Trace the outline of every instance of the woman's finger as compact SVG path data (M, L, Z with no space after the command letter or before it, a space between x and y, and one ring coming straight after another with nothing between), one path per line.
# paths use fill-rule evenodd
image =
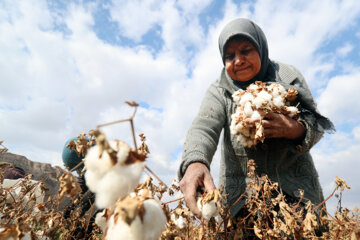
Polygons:
M191 184L191 186L188 186L185 194L185 191L184 194L184 199L186 203L187 206L190 210L196 217L201 218L201 214L200 211L197 206L196 199L196 189L195 184ZM190 185L189 183L188 185Z
M216 189L216 187L210 174L209 172L209 174L205 174L204 179L204 186L206 191L209 192L210 192Z

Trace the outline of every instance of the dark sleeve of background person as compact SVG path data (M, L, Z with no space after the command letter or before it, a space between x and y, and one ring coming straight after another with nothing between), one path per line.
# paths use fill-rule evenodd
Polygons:
M4 175L3 173L4 179L15 179L24 178L26 175L25 171L22 169L23 168L10 166L4 169Z

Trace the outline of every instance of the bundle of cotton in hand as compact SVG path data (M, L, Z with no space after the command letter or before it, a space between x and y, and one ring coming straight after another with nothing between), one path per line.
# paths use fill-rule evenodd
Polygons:
M166 228L167 219L161 207L161 204L157 200L138 197L131 197L129 194L127 197L116 202L114 211L112 215L109 219L105 236L106 240L124 239L131 240L157 240Z
M85 169L86 167L85 177L86 183L90 190L96 194L96 206L100 208L107 208L114 204L119 198L123 198L132 191L138 184L145 165L144 161L146 156L140 153L136 150L132 150L126 143L118 140L107 142L104 134L99 133L96 139L96 145L89 149L85 159Z
M295 100L298 93L296 89L290 87L287 92L284 87L276 82L269 85L261 81L257 81L254 83L249 85L245 91L240 89L232 95L233 99L237 106L236 107L235 112L231 117L232 119L230 128L231 132L242 145L249 148L256 145L259 141L263 142L265 138L263 133L264 129L262 123L263 118L260 114L258 110L261 110L267 112L273 112L283 114L295 119L298 117L299 112L297 107L291 106L291 102ZM251 119L255 124L246 122Z
M220 211L221 207L221 201L222 199L221 194L219 189L215 189L214 191L208 193L204 193L202 196L197 199L197 206L201 213L202 217L208 220L212 217L214 217L218 215Z

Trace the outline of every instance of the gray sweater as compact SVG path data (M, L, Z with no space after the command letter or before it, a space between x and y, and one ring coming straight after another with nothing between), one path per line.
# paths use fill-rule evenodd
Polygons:
M244 148L230 133L231 116L234 112L236 106L231 95L240 88L224 76L224 69L221 77L209 87L202 102L199 113L194 120L187 136L183 151L183 159L178 174L181 179L190 163L201 162L209 168L214 154L217 148L220 135L223 129L223 141L221 149L220 182L227 196L227 204L232 205L246 189L247 163L249 159L254 159L257 165L256 171L258 175L267 174L272 181L277 181L282 191L295 198L299 198L300 194L298 189L303 189L305 198L310 199L314 204L318 204L324 200L316 169L309 151L311 147L319 141L323 134L324 130L317 120L315 113L304 108L300 108L301 113L299 119L306 127L306 134L302 142L296 143L287 139L265 139L264 143L260 143L254 148ZM301 73L292 66L272 61L271 64L275 71L277 81L286 87L290 86L296 88L305 96L313 102L311 93ZM245 199L243 199L230 209L231 216L235 216L244 204ZM245 85L239 87L246 89ZM314 103L313 109L317 111ZM301 150L296 146L301 145Z

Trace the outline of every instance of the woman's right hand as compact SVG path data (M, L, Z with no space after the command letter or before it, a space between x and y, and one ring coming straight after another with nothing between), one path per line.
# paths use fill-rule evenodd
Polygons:
M210 174L209 170L205 164L198 162L196 162L191 164L187 167L186 171L182 179L179 184L181 190L184 195L184 198L187 206L190 210L196 217L201 218L201 214L199 209L197 207L196 197L197 195L197 187L204 187L206 192L212 191L216 189L212 178Z

